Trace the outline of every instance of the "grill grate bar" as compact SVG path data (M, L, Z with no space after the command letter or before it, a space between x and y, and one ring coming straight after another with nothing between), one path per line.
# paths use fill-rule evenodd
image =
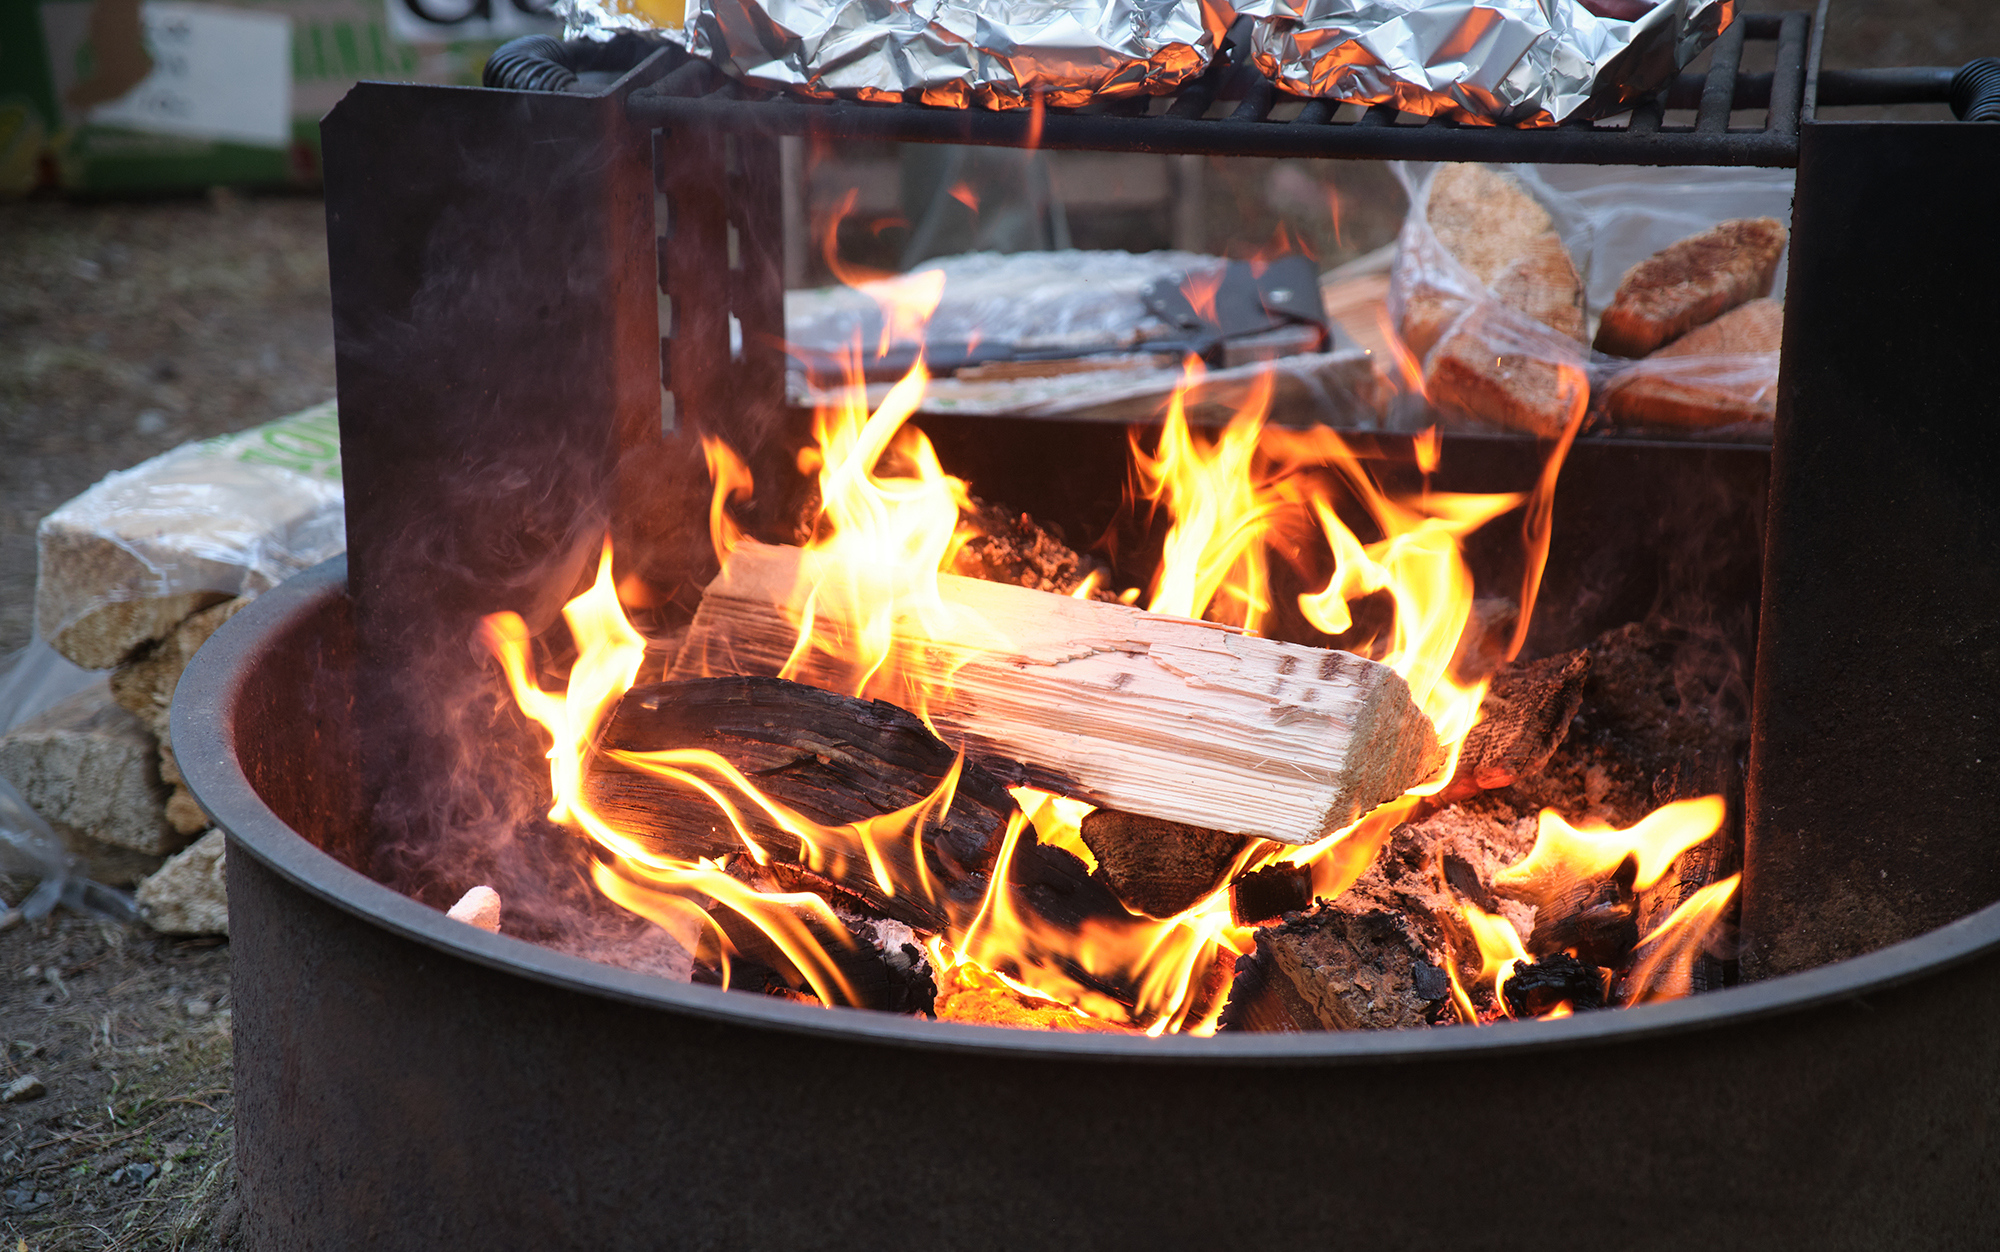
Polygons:
M1635 106L1626 122L1575 120L1559 126L1522 129L1458 124L1441 118L1404 118L1391 103L1369 107L1353 120L1341 121L1338 101L1305 100L1291 120L1273 121L1273 110L1286 96L1248 62L1243 37L1232 37L1207 71L1156 113L1151 98L1045 111L1038 131L1041 146L1056 149L1255 156L1566 163L1791 167L1797 164L1798 132L1817 42L1813 14L1795 13L1746 15L1716 41L1707 74L1681 74L1663 91ZM803 134L832 139L1024 146L1034 134L1030 110L937 109L910 98L899 104L809 100L747 88L689 64L627 97L627 117L648 128L688 125L753 134ZM1739 73L1748 40L1775 44L1775 70L1769 73ZM1730 129L1731 110L1765 109L1764 126ZM1666 110L1696 108L1695 125L1666 125Z
M1747 32L1748 23L1734 23L1716 41L1713 47L1713 58L1703 89L1695 130L1703 134L1727 133L1735 94L1735 84Z

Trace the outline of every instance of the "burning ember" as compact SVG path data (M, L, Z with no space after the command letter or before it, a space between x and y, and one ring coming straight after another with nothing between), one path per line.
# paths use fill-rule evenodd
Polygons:
M1177 391L1156 441L1132 434L1133 501L1171 519L1158 565L1144 585L1118 588L1070 552L1053 591L963 577L993 518L910 421L929 381L922 357L871 411L857 344L842 401L819 409L799 468L817 482L817 511L792 545L745 535L732 512L757 486L734 450L709 439L712 538L721 569L684 638L648 640L620 606L607 542L594 583L563 610L577 657L558 687L546 687L523 619L497 613L484 628L519 705L550 737L551 818L592 842L595 887L697 953L697 978L793 998L1043 1028L1206 1034L1222 1029L1318 1029L1539 1017L1683 994L1723 923L1735 878L1709 883L1662 909L1661 889L1683 856L1724 825L1720 796L1676 799L1625 830L1480 811L1486 793L1540 770L1568 727L1590 658L1580 654L1501 669L1521 651L1548 547L1556 475L1585 410L1579 377L1569 424L1530 491L1467 496L1428 490L1437 442L1416 442L1426 489L1394 496L1333 431L1267 428L1265 385L1213 436L1191 429ZM1482 610L1461 548L1472 532L1519 513L1527 566L1511 623ZM942 274L883 282L885 327L920 327L943 293ZM1272 555L1329 573L1318 588L1280 600ZM1340 639L1339 651L1269 637L1278 628Z

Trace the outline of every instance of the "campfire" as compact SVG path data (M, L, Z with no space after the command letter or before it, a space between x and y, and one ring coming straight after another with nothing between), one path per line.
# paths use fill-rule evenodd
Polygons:
M489 615L482 632L522 711L547 736L553 821L588 842L590 879L602 896L663 929L693 954L696 981L792 999L1042 1029L1168 1033L1417 1027L1549 1016L1678 996L1718 982L1736 879L1722 832L1742 727L1714 717L1714 700L1674 710L1672 745L1573 742L1579 711L1596 732L1612 731L1639 691L1677 681L1676 642L1637 624L1582 650L1521 662L1549 545L1555 484L1586 408L1583 379L1571 379L1572 418L1521 491L1474 494L1431 490L1437 443L1417 440L1421 488L1400 494L1337 432L1267 426L1268 377L1219 432L1191 427L1177 389L1157 432L1130 435L1130 512L1166 525L1156 566L1139 578L978 497L911 422L929 379L923 358L871 409L859 343L838 401L819 408L797 466L815 488L791 533L751 535L739 519L759 487L742 450L706 438L716 575L688 621L634 626L606 542L593 583L562 610L566 627L537 640L516 613ZM1482 597L1463 548L1475 531L1517 528L1521 583ZM942 274L874 283L888 325L920 326L943 292ZM493 913L490 888L467 911Z

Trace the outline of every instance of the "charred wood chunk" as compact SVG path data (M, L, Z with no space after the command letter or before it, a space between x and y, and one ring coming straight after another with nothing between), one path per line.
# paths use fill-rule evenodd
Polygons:
M953 556L950 573L1069 596L1094 573L1100 574L1099 584L1093 588L1092 598L1116 602L1116 592L1102 576L1108 572L1102 562L1083 556L1067 545L1061 536L1026 514L973 498L963 519L975 533Z
M795 916L813 936L851 994L851 1006L904 1014L931 1014L938 993L935 979L922 950L892 931L885 937L881 924L844 919L838 934L817 913L794 909ZM780 946L749 919L718 903L709 914L735 951L727 960L729 988L790 998L814 997L812 983ZM706 931L697 958L695 980L719 984L722 961L712 930Z
M1592 656L1581 650L1525 664L1504 667L1496 673L1481 707L1481 719L1466 736L1451 790L1455 794L1505 787L1542 769L1560 746L1581 703Z
M1228 872L1250 841L1246 837L1100 808L1083 817L1080 836L1097 861L1096 877L1131 911L1157 918L1170 918L1199 902L1222 885Z
M1660 622L1632 623L1603 633L1588 646L1591 659L1580 706L1561 745L1540 772L1522 776L1500 797L1521 813L1552 807L1573 821L1598 820L1619 828L1629 827L1668 799L1718 792L1735 799L1734 764L1748 747L1748 698L1745 642L1717 630L1680 628ZM1662 793L1663 776L1673 794Z
M1627 958L1640 937L1636 898L1633 889L1638 861L1629 855L1609 878L1577 883L1547 900L1538 901L1534 926L1524 946L1533 956L1544 957L1568 950L1590 965L1615 968Z
M1231 888L1231 916L1236 925L1247 926L1280 918L1291 913L1304 911L1312 906L1312 872L1309 867L1286 864L1273 864L1238 878Z
M1450 1009L1449 957L1437 927L1426 919L1343 897L1285 923L1256 933L1255 952L1238 960L1236 979L1220 1022L1223 1030L1291 1032L1422 1027L1436 1022Z
M1559 953L1518 967L1502 986L1502 993L1514 1017L1540 1017L1566 1002L1576 1012L1603 1007L1603 970L1571 956Z

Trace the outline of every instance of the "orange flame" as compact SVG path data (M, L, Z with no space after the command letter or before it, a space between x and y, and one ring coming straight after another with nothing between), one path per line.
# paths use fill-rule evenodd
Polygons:
M1407 393L1428 398L1424 373L1421 363L1407 345L1385 309L1378 307L1373 312L1380 334L1388 347L1400 386Z
M1711 945L1725 911L1740 884L1740 874L1702 887L1672 912L1667 919L1643 938L1635 950L1639 958L1627 982L1627 1002L1634 1003L1683 996L1690 990L1692 966L1696 958Z
M1632 889L1643 891L1655 885L1683 852L1711 837L1722 825L1727 808L1719 795L1668 804L1624 832L1602 826L1575 827L1552 809L1541 812L1536 844L1525 859L1494 874L1494 889L1511 897L1537 903L1556 897L1570 884L1609 877L1628 856L1635 859L1637 870Z
M1432 424L1413 438L1412 445L1413 455L1420 473L1427 477L1435 472L1441 458L1441 435L1438 427Z
M1518 965L1529 963L1530 959L1513 924L1504 917L1486 912L1475 904L1463 903L1463 917L1471 933L1480 958L1480 969L1475 978L1475 986L1491 986L1494 1001L1503 1013L1510 1015L1503 992L1504 984ZM1447 968L1455 1004L1464 1023L1473 1025L1479 1019L1470 995L1459 980L1455 961Z
M1251 932L1231 921L1226 887L1166 920L1127 915L1058 928L1020 905L1008 871L1031 843L1065 851L1095 866L1079 830L1090 805L1022 787L986 889L975 901L956 898L931 878L920 842L956 800L959 766L919 803L870 820L828 827L774 800L725 759L705 751L607 752L596 745L603 719L636 677L645 645L617 605L607 545L595 583L563 610L579 654L563 691L545 690L532 676L526 625L512 613L489 617L484 633L521 708L550 734L551 818L579 830L602 852L591 874L606 897L680 935L711 929L725 961L731 945L695 898L713 900L751 922L792 963L823 1004L854 1003L854 992L825 943L853 943L825 900L812 892L759 892L714 863L671 858L592 810L582 784L594 754L697 792L712 804L755 864L773 861L757 829L783 831L808 871L922 903L945 924L925 941L940 974L965 965L1024 994L1157 1033L1212 1033L1223 1002L1201 990L1212 971L1252 948ZM1299 597L1300 610L1320 629L1336 635L1350 627L1349 598L1385 592L1396 610L1393 628L1370 648L1402 675L1446 742L1455 746L1474 721L1484 684L1458 684L1448 667L1470 614L1472 580L1458 549L1469 532L1527 503L1526 536L1544 560L1556 470L1576 427L1574 420L1533 493L1389 497L1336 434L1267 429L1272 377L1264 374L1219 435L1196 435L1186 420L1187 391L1200 377L1191 361L1152 454L1132 445L1143 494L1172 518L1148 607L1189 618L1212 615L1257 631L1271 609L1267 550L1280 523L1323 538L1335 569L1324 589ZM911 650L945 638L962 647L988 628L942 598L937 577L967 537L968 486L944 471L929 440L909 424L929 379L922 357L871 411L854 345L848 388L814 415L814 444L801 453L800 470L817 478L820 504L789 601L797 636L782 676L895 703L923 717L932 690ZM1446 773L1307 848L1251 843L1229 875L1279 859L1311 867L1315 894L1332 898L1354 883L1392 832L1450 775ZM937 271L890 278L841 265L833 247L848 197L825 235L828 264L845 282L868 281L884 305L879 354L898 343L917 342L944 286ZM727 562L745 537L730 511L754 490L749 468L719 440L703 443L714 487L709 524L718 559ZM1481 978L1499 986L1524 952L1511 926L1496 917L1480 938ZM1573 874L1603 855L1588 833L1544 821L1551 851ZM1337 516L1329 483L1344 486L1382 537L1364 544ZM1630 833L1651 848L1674 844L1644 823ZM1435 432L1417 453L1426 476L1437 465ZM1661 949L1688 942L1671 922L1658 933ZM1189 297L1213 310L1214 285ZM1030 127L1038 130L1043 100L1035 95ZM1534 854L1516 871L1540 874Z
M1184 415L1186 387L1200 376L1200 365L1190 358L1183 382L1173 393L1156 454L1147 455L1133 438L1132 454L1146 499L1165 504L1174 518L1147 605L1151 611L1189 618L1202 618L1220 595L1219 619L1255 632L1269 608L1268 576L1262 541L1279 501L1256 489L1251 470L1274 381L1269 373L1261 374L1242 408L1218 439L1207 444L1193 436Z
M751 472L726 444L713 436L703 435L702 440L706 462L714 488L710 513L711 540L718 560L725 560L743 538L742 531L728 512L729 505L749 498L755 488Z

